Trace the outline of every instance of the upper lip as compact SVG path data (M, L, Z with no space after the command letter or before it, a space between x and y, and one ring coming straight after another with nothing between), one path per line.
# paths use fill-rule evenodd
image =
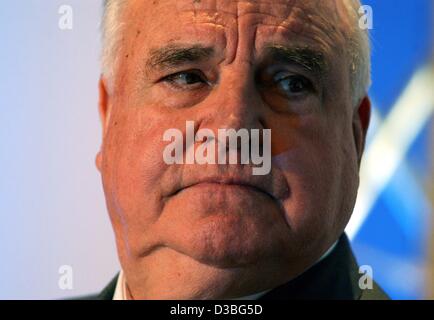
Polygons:
M274 199L279 198L274 194L271 184L265 179L259 176L252 176L251 178L247 178L240 176L229 176L231 177L223 176L214 176L212 177L205 177L196 179L182 185L173 192L172 195L177 193L184 189L200 184L209 183L231 185L237 185L246 187L251 188L257 191L264 193Z

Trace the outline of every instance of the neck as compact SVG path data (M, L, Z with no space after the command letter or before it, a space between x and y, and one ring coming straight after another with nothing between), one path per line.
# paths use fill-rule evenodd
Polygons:
M165 266L158 269L145 267L148 272L145 279L131 277L126 273L127 282L127 286L130 299L179 299L183 300L194 299L231 299L250 295L262 292L279 285L282 281L282 276L286 276L288 272L279 271L274 268L263 266L257 266L233 268L220 268L199 263L195 261L191 261L188 257L185 259L180 259L176 262ZM285 277L284 281L289 280Z
M162 254L156 254L150 259L144 259L138 269L147 271L145 275L141 272L126 269L125 277L129 279L125 286L128 299L234 299L242 297L254 299L275 287L289 281L306 269L309 264L305 262L299 263L295 269L293 263L283 264L269 261L265 264L230 268L220 268L204 264L174 251L167 251ZM317 261L318 262L331 252L335 245L334 243Z

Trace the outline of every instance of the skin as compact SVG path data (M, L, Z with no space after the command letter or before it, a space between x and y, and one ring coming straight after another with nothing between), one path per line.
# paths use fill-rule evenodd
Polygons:
M339 1L273 1L272 6L265 1L129 1L121 17L127 24L123 34L113 91L108 91L106 78L101 77L99 107L103 128L103 143L95 161L101 173L108 210L115 234L119 258L126 277L129 299L206 299L239 297L269 289L291 280L315 263L343 232L354 207L358 185L358 172L370 116L370 102L367 96L353 107L350 85L349 57L346 52L351 22ZM269 175L252 177L250 165L165 165L162 155L167 142L162 139L165 129L177 128L184 132L186 120L194 121L197 129L241 128L272 129L272 170ZM184 64L168 69L149 68L145 63L153 51L168 44L199 45L213 48L215 54L205 61ZM321 77L296 65L278 62L265 55L265 48L270 42L284 46L309 47L321 52L328 67ZM301 76L311 82L298 90L284 90L285 86L273 78L279 71L286 75L295 75L296 89ZM162 79L170 74L191 70L199 71L204 82L197 80L187 84L182 76L174 83ZM194 183L212 177L230 181L241 178L261 186L262 191L231 183Z

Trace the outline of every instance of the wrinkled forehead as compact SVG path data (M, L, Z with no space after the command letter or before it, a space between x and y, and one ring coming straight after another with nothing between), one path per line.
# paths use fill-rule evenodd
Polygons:
M321 46L326 49L340 46L350 36L351 20L342 0L251 0L136 0L128 3L124 17L128 22L129 27L135 26L144 36L148 45L152 47L162 42L197 40L201 39L223 45L232 40L236 42L242 33L246 37L255 37L255 45L257 49L261 46L261 41L276 42L289 41Z

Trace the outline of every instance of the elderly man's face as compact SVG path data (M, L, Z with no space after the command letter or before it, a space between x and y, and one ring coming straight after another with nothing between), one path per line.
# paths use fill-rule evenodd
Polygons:
M102 174L108 209L115 231L120 260L129 282L152 282L155 275L169 274L173 265L179 269L179 277L193 269L206 273L209 279L217 279L220 271L228 280L233 270L267 270L275 273L274 286L285 277L293 277L315 262L343 231L353 209L358 185L358 168L369 118L369 101L365 98L358 109L353 107L350 84L350 62L347 51L350 22L340 1L210 1L206 0L148 1L129 1L122 18L125 23L113 92L107 93L102 80L100 107L104 128L104 141L97 162ZM186 121L195 121L195 130L207 128L215 132L220 128L271 129L272 168L269 175L253 177L250 165L177 164L169 165L163 161L163 151L169 142L162 141L166 129L176 128L185 133ZM223 181L241 182L228 184Z

